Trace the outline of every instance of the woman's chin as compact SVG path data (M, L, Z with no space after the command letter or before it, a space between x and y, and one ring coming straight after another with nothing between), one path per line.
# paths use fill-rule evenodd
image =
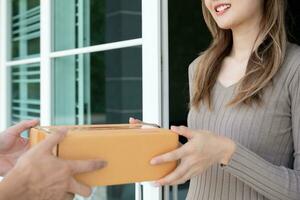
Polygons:
M218 23L218 27L221 29L227 30L232 28L232 24L226 23Z

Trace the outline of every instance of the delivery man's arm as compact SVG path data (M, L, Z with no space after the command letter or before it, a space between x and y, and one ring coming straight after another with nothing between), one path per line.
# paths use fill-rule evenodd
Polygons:
M71 196L69 194L78 194L84 196L89 196L91 193L91 188L76 181L73 177L74 174L92 171L94 170L103 168L106 164L104 161L69 161L60 159L52 155L52 150L64 137L67 131L61 130L57 133L52 135L28 151L22 156L18 160L16 164L7 174L0 184L0 200L41 200L39 199L48 200L64 200Z
M39 124L39 120L26 120L8 128L7 130L3 131L0 135L0 176L4 176L13 168L17 161L19 157L23 155L29 148L29 144L28 139L21 136L22 132L23 132Z

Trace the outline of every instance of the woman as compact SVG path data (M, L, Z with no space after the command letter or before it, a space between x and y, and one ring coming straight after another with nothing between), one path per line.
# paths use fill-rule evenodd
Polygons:
M202 7L205 20L213 36L213 41L210 47L190 65L189 72L191 106L188 118L188 127L170 127L173 131L188 138L188 142L176 150L154 158L150 163L157 164L180 159L180 164L172 173L157 181L156 186L179 184L191 179L187 200L227 199L232 200L286 199L300 200L300 48L287 42L284 21L285 6L283 0L202 0ZM137 123L136 119L131 119L130 123Z

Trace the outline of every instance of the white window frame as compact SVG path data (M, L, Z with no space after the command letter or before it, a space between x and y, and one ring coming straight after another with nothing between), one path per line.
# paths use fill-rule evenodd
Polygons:
M162 75L161 71L162 67L161 52L161 0L142 0L142 29L143 47L142 45L143 53L143 117L143 121L155 123L162 125L162 86ZM162 199L162 187L154 187L149 183L143 183L143 194L144 200L158 200Z
M8 74L8 69L6 65L9 55L10 51L9 50L9 33L7 27L9 27L10 16L10 12L11 10L9 6L8 1L2 1L4 0L0 1L0 27L4 27L0 33L0 87L0 131L3 131L8 125L8 121L10 114L10 108L9 85L8 83L10 82Z
M23 59L24 60L10 61L10 41L9 37L10 25L11 0L0 0L0 27L4 27L0 34L0 126L0 130L4 130L9 125L10 117L10 99L10 76L8 75L9 67L17 65L36 63L40 63L40 76L41 82L40 89L40 121L41 125L50 125L52 120L52 107L51 86L52 82L51 71L51 61L55 58L86 53L98 52L129 47L142 46L142 58L143 102L143 120L165 126L168 126L168 71L167 54L168 50L167 37L167 29L162 29L162 25L167 28L167 15L164 15L162 22L162 10L167 11L167 0L142 0L142 38L104 44L68 50L52 52L51 47L51 0L40 0L40 57ZM162 200L162 188L155 188L149 183L142 183L143 187L143 193L141 190L141 184L136 184L136 200L144 199L145 200ZM166 62L162 64L162 56ZM161 39L165 39L163 44ZM162 54L162 47L164 54ZM168 193L166 197L168 200Z

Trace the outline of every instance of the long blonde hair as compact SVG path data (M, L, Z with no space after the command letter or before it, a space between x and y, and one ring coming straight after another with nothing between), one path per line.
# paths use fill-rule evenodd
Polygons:
M236 96L227 104L230 105L244 104L249 105L253 103L261 104L261 96L264 88L271 82L284 60L287 43L287 39L285 27L285 0L264 0L263 15L261 26L262 27L258 38L259 45L253 52L250 57L248 63L245 76L241 80L236 92ZM233 40L231 30L226 30L219 28L205 5L204 0L202 2L202 10L205 21L213 37L213 40L209 48L201 54L201 58L198 64L198 68L195 72L193 83L193 95L191 105L198 107L203 100L211 109L211 91L217 80L218 75L221 69L221 65L224 58L229 55L232 48Z

